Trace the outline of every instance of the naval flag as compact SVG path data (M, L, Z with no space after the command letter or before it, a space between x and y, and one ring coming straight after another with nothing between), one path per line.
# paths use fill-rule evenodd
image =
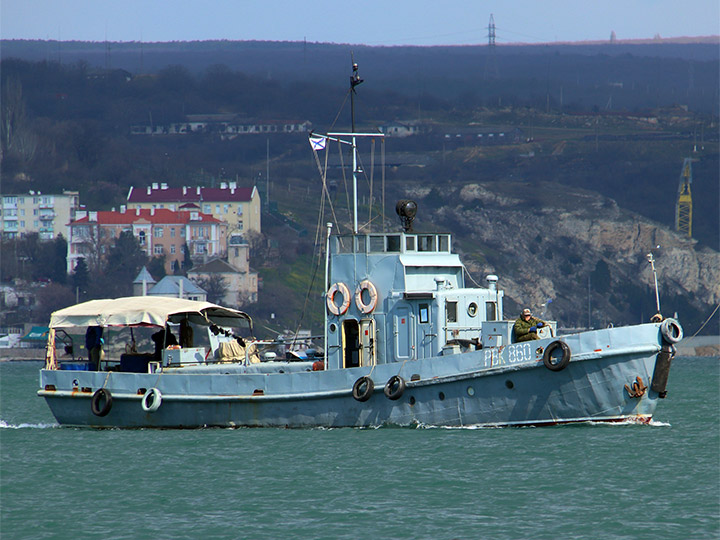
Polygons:
M322 150L324 150L326 143L326 139L327 138L319 136L321 137L310 137L309 140L311 146L313 150L317 151Z

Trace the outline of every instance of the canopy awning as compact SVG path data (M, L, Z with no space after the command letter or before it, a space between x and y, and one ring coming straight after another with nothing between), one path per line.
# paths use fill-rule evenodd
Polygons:
M38 343L43 343L47 342L48 336L49 327L45 326L33 326L31 330L19 340L23 342Z
M157 297L140 296L112 299L93 300L56 311L51 315L50 328L63 328L97 326L107 327L112 326L164 326L167 322L178 323L186 318L193 324L208 325L213 324L225 327L250 327L252 323L250 316L243 312L207 302L168 297Z

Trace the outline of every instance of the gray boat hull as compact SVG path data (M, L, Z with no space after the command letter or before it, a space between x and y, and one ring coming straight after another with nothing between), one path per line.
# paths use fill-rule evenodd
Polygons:
M650 388L663 340L657 323L587 332L556 338L568 344L572 355L568 366L558 371L549 370L542 360L542 352L555 338L398 363L323 371L305 371L309 366L278 363L274 366L218 365L186 369L167 369L159 373L84 372L41 370L39 395L44 397L60 425L99 427L148 428L251 427L373 427L387 425L467 426L472 425L494 426L535 425L589 421L651 420L661 393ZM91 410L92 397L102 387L112 395L112 405L106 415L100 417ZM352 397L353 384L361 376L369 376L376 386L367 401L361 402ZM383 392L386 382L398 374L407 384L398 400L389 400ZM143 398L149 388L161 393L161 405L151 412ZM640 396L633 396L632 385L639 379L645 388Z

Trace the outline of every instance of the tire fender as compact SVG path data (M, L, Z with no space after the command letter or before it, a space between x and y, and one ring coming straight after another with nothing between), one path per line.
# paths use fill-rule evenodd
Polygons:
M405 380L398 375L393 375L387 382L384 388L384 393L387 398L394 401L400 398L403 394L405 390L406 386Z
M142 409L146 412L154 412L158 410L162 403L162 395L160 391L156 388L149 388L144 394L142 398L141 403Z
M672 318L668 318L663 320L660 326L661 333L664 340L671 345L677 343L683 339L683 330L678 321Z
M557 340L550 343L545 349L543 356L543 363L550 371L561 371L570 363L571 353L569 346L564 341ZM562 356L560 361L556 361L552 354L558 347L562 350Z
M99 388L93 395L91 399L91 410L93 414L99 417L104 417L109 413L112 407L112 396L109 390L105 388ZM102 399L106 400L101 408L100 403Z
M368 400L371 396L374 390L374 384L372 380L369 376L364 376L357 379L354 384L352 391L352 395L354 399L360 402L364 402Z

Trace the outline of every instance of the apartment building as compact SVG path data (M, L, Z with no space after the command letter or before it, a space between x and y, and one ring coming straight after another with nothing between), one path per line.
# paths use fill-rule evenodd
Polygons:
M204 214L209 214L218 219L227 222L229 234L244 234L250 231L261 232L261 203L259 193L256 187L237 187L237 182L221 182L219 188L201 187L191 187L171 188L165 183L154 183L144 189L130 188L127 198L127 210L142 209L168 209L173 211L182 209L186 205L193 205Z
M225 256L227 243L227 223L191 208L186 210L175 211L167 209L137 209L131 210L121 207L120 211L77 212L75 221L71 222L68 243L68 273L73 272L79 259L85 258L89 266L96 266L100 264L119 235L124 231L131 231L140 244L141 249L150 257L165 255L165 272L172 273L174 263L182 264L184 257L183 245L187 244L193 261L205 262L215 257Z
M27 194L3 195L0 210L0 234L7 237L14 238L31 233L38 233L40 238L44 240L51 240L61 233L66 240L69 236L68 224L75 218L75 214L79 209L79 191L65 191L61 194L45 194L31 190Z

